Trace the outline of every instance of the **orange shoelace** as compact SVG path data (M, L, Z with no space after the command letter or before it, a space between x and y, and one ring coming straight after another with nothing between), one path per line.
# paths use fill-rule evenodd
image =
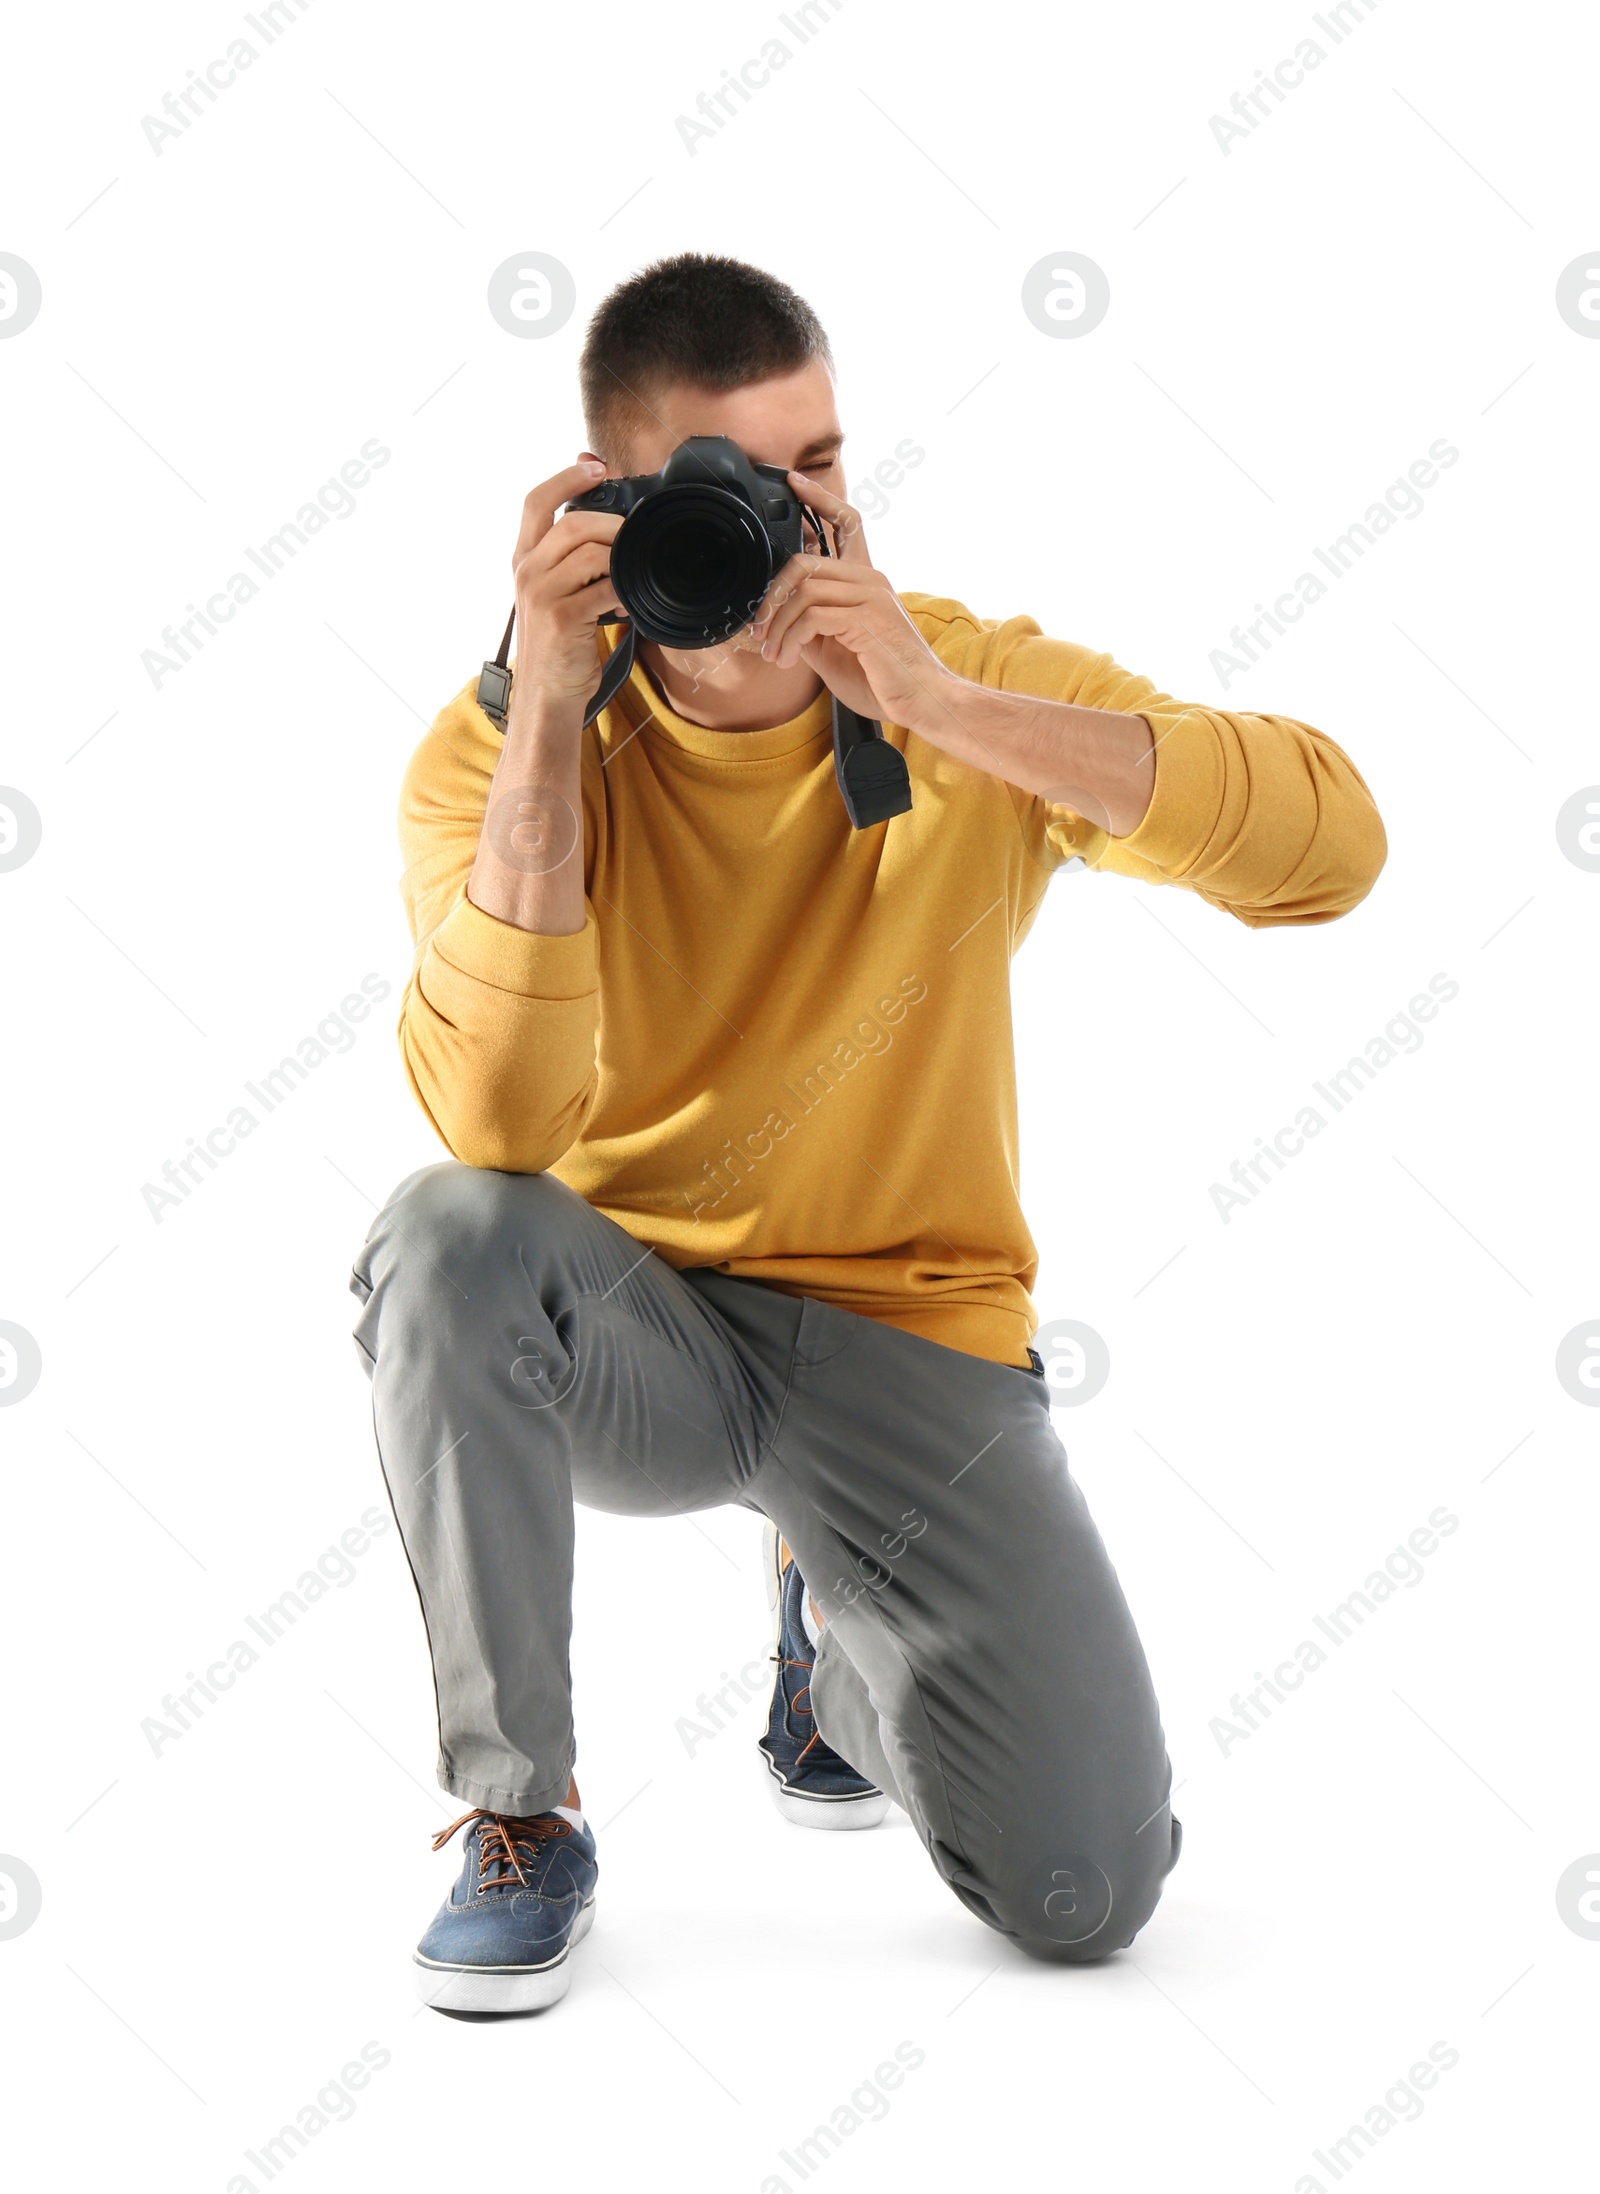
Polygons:
M797 1691L789 1703L793 1711L815 1719L809 1704L809 1683ZM814 1664L810 1661L785 1658L775 1653L768 1658L782 1668L801 1668L809 1670ZM814 1727L812 1736L796 1757L796 1768L814 1745L821 1741L821 1732Z
M472 1809L432 1837L432 1850L439 1851L459 1829L477 1820L487 1824L480 1833L478 1886L505 1878L492 1870L506 1867L525 1887L528 1883L517 1854L519 1849L532 1861L548 1841L570 1834L572 1825L558 1816L548 1814L535 1817L502 1816L481 1808Z

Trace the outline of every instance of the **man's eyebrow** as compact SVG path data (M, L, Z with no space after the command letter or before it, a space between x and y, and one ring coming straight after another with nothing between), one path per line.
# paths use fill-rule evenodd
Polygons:
M841 431L821 437L806 445L799 455L792 469L803 470L807 461L814 462L824 456L834 454L842 448L845 437Z

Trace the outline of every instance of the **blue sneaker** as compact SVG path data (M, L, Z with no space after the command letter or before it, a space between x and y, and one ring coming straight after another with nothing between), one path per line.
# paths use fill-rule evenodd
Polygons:
M809 1703L809 1685L815 1655L803 1622L804 1581L794 1560L780 1565L780 1539L775 1525L767 1524L766 1557L769 1599L776 1611L774 1660L778 1671L765 1735L758 1741L778 1809L787 1820L802 1826L829 1829L871 1828L881 1823L891 1800L826 1744L815 1724Z
M537 2011L557 2002L571 1984L569 1952L593 1924L598 1867L592 1832L552 1812L532 1818L502 1816L475 1808L433 1838L436 1852L467 1822L462 1874L417 1946L413 1962L417 1993L431 2007L454 2015L499 2016Z

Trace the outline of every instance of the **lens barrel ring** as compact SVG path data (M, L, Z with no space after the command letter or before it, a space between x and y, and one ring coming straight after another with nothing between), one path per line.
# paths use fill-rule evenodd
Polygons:
M655 490L628 515L613 542L610 571L615 592L640 638L687 650L712 646L730 637L750 621L771 583L774 567L771 542L758 517L740 495L710 483L686 482Z

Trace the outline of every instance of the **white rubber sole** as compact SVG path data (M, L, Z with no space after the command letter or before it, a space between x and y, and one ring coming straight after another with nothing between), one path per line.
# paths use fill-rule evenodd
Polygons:
M884 1820L892 1802L884 1792L877 1791L851 1798L826 1799L799 1795L788 1789L764 1753L758 1755L766 1772L768 1785L780 1815L791 1824L809 1829L845 1831L875 1828Z
M423 2003L441 2011L508 2016L547 2008L564 1996L571 1984L570 1954L594 1924L595 1900L592 1896L581 1912L564 1951L555 1959L539 1967L487 1968L439 1963L413 1955L414 1986Z

